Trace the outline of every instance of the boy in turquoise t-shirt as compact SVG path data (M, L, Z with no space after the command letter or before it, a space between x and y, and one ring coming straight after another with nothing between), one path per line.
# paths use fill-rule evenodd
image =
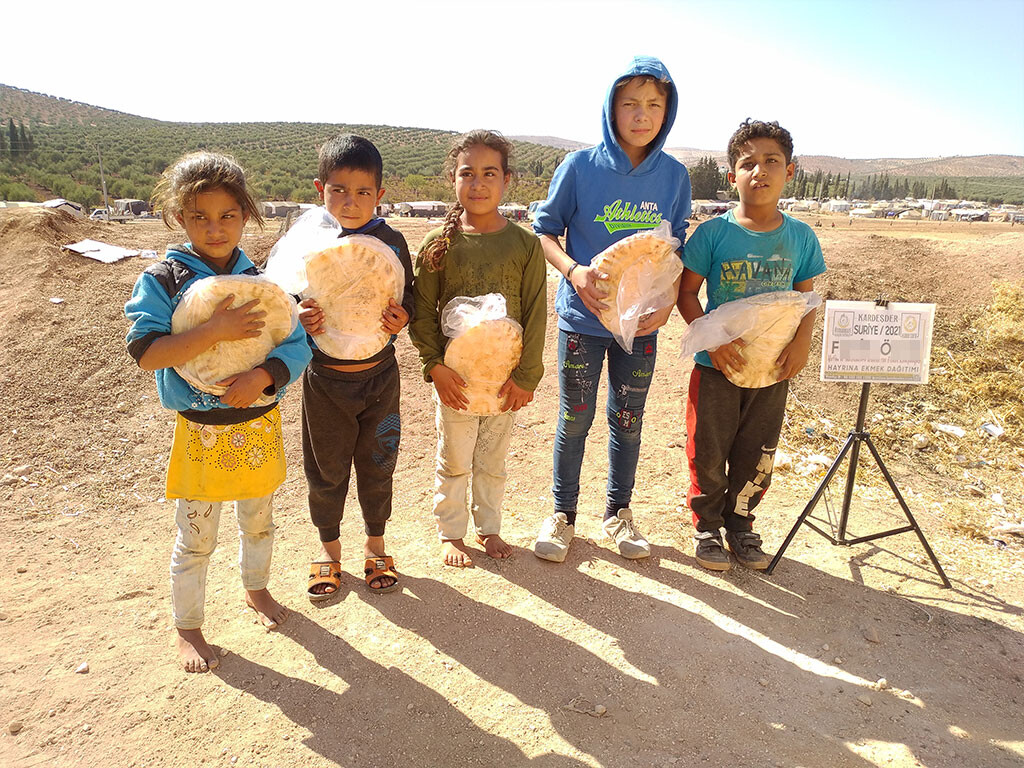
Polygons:
M762 550L760 536L752 530L753 511L769 486L790 380L807 362L814 318L813 311L803 318L794 338L778 357L778 383L762 388L742 388L730 382L723 371L743 368L742 339L696 354L687 400L687 452L691 481L688 500L694 519L697 563L711 570L727 571L732 563L723 545L720 528L726 528L725 542L740 564L763 571L771 560ZM736 209L700 225L686 243L678 308L688 324L727 301L767 292L787 290L812 291L814 277L826 271L820 245L810 227L777 210L782 189L794 173L792 137L777 122L744 121L728 144L729 180L741 199ZM697 294L707 280L707 308L702 308Z

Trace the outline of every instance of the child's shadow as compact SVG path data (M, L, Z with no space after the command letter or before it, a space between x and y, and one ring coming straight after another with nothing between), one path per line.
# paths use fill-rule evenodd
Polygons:
M365 657L340 638L295 611L279 631L309 651L318 664L336 676L339 687L348 686L340 693L295 677L291 677L235 653L218 669L218 677L233 687L279 708L292 722L311 733L302 742L324 758L340 765L371 765L377 768L457 764L467 761L492 765L535 765L547 768L581 768L584 764L565 755L547 754L531 758L512 742L482 729L439 694L395 667L386 667Z

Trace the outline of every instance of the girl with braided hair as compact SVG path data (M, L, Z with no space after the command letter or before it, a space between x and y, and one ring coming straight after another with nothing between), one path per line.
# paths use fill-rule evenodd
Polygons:
M434 383L438 440L434 508L445 565L457 567L472 566L472 550L463 541L468 529L467 487L472 475L472 513L477 541L491 558L508 558L514 549L500 538L501 506L506 476L505 463L515 412L532 401L533 393L543 373L542 356L546 317L546 274L544 257L537 236L504 218L497 210L511 178L509 163L511 143L495 131L474 130L458 138L446 158L445 173L454 185L457 201L447 212L443 226L427 234L419 250L414 284L415 310L409 333L420 355L425 380ZM507 314L523 327L523 348L520 361L499 391L505 409L497 415L481 416L467 413L466 381L443 362L447 340L442 330L441 315L446 304L455 297L474 297L498 292L505 297Z

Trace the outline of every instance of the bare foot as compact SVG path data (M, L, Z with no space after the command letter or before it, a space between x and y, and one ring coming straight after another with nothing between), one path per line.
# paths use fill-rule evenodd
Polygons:
M184 670L189 673L206 672L217 667L219 663L217 655L204 639L201 629L177 629L177 646Z
M261 624L269 631L275 629L286 620L289 614L288 609L283 606L272 597L267 589L253 591L246 591L246 604L256 612Z
M325 562L329 563L338 562L340 572L340 561L341 551L340 540L336 539L328 542L321 542L321 552L316 562ZM332 584L318 584L311 588L312 594L331 594L337 590Z
M465 544L461 538L456 540L446 540L442 541L442 552L445 565L453 567L472 567L473 563L469 548Z
M364 558L368 559L386 556L386 550L383 536L368 536L364 545ZM398 580L391 576L380 576L373 579L370 583L370 588L376 590L382 590L395 584Z
M514 551L513 547L505 542L498 534L490 534L485 536L477 535L477 540L484 548L487 555L496 559L503 559L511 557Z

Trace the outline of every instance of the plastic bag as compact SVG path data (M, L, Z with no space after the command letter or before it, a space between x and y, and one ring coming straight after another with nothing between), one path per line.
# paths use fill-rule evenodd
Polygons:
M624 350L631 354L635 335L642 319L653 312L674 304L678 296L673 286L684 268L677 252L681 244L680 240L672 236L670 222L663 220L655 229L634 234L610 246L592 259L591 266L609 275L609 280L598 280L597 285L609 293L604 301L610 307L597 316Z
M272 248L264 270L266 278L277 284L286 292L293 295L299 295L308 285L305 268L305 255L330 247L342 234L341 225L324 207L316 207L305 212L294 222L289 230Z
M450 339L445 352L444 364L462 377L468 385L463 393L468 401L466 412L477 415L494 415L502 412L504 404L498 393L518 364L522 353L523 333L521 325L506 315L506 299L501 293L495 293L476 297L455 297L446 304L441 316L441 330Z
M725 371L726 376L737 386L752 388L768 386L777 382L777 370L775 362L783 350L792 340L801 321L806 314L821 304L821 297L815 292L780 291L758 294L724 303L689 325L683 335L681 355L688 356L704 350L712 350L741 337L746 344L739 352L748 362L739 372Z
M381 327L381 316L390 298L400 303L405 289L405 270L395 253L387 244L372 236L356 234L339 237L342 230L334 218L322 207L305 213L275 246L268 261L266 274L285 289L317 301L325 315L323 333L314 336L317 347L330 356L344 360L362 360L373 356L390 342L390 334Z
M270 353L293 332L298 322L298 308L293 298L275 284L261 276L239 275L218 275L197 280L187 289L172 316L172 334L183 333L209 320L217 306L230 294L235 295L230 308L237 308L253 299L259 299L259 303L251 310L267 312L259 337L219 342L175 369L189 384L201 391L216 395L223 395L229 387L216 383L232 376L247 372L265 361ZM252 404L256 406L273 403L277 396L262 395Z

